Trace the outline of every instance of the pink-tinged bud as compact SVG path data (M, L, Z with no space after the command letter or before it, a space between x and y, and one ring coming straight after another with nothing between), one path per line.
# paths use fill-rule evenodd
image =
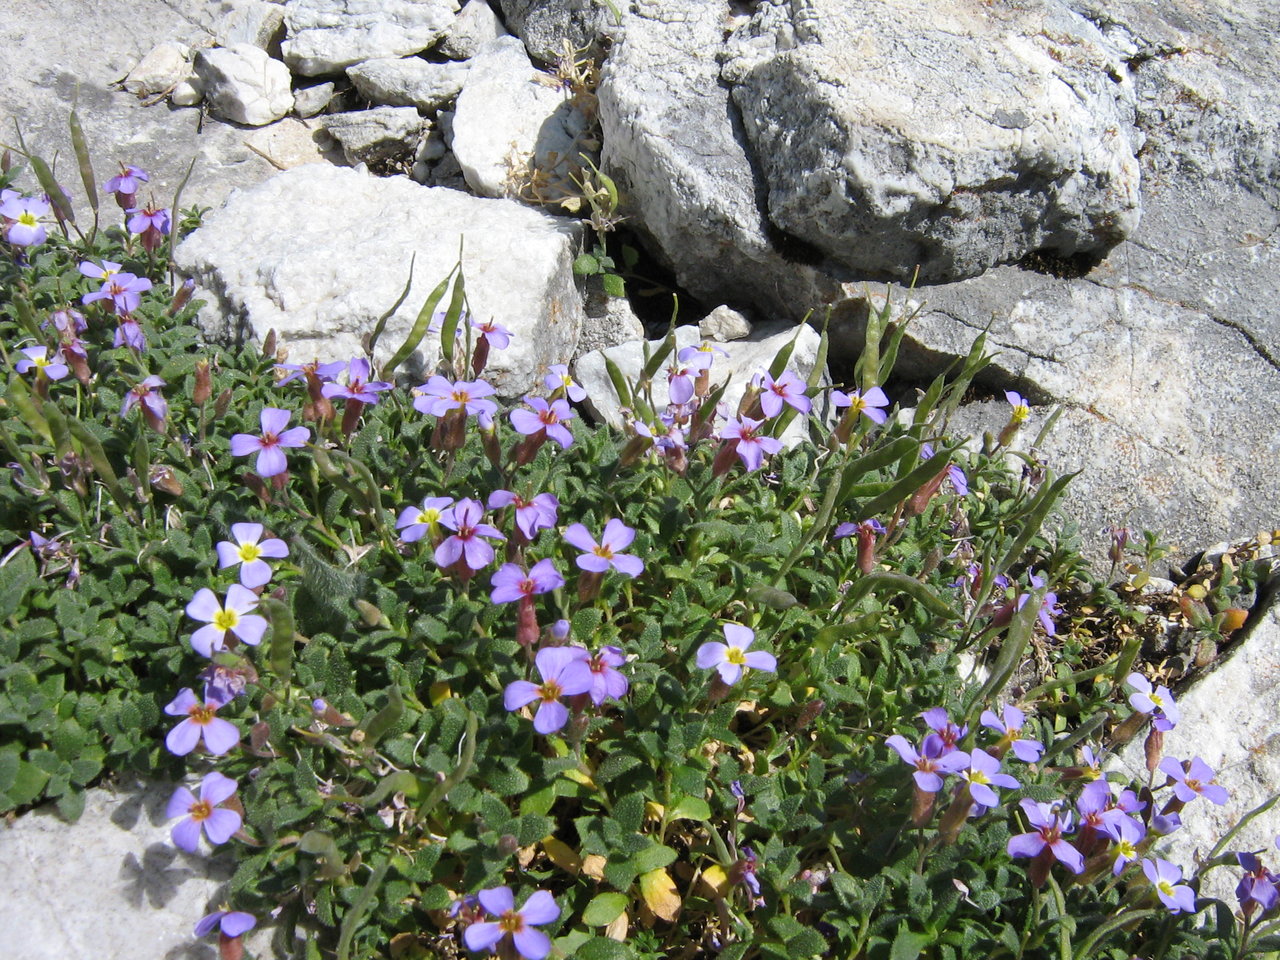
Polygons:
M857 556L857 564L859 571L865 575L871 574L875 569L876 564L875 559L876 535L875 531L867 522L858 525L857 534L858 549Z
M192 401L197 406L203 406L210 398L212 394L212 384L209 360L202 359L195 364L195 382L192 395Z
M917 785L913 785L912 824L917 827L925 827L931 821L933 813L936 794L923 790Z
M344 414L341 427L344 439L348 439L357 427L365 402L347 397L344 407Z
M514 465L521 466L525 465L532 461L540 448L546 442L546 433L544 429L526 436L514 449L512 454Z
M825 702L820 699L808 702L798 715L793 730L799 731L805 728L817 718L825 708Z
M232 392L231 388L225 388L215 400L212 419L215 420L221 419L226 413L229 407L232 397Z
M243 960L244 954L243 936L232 937L220 931L219 936L219 960Z
M195 288L195 282L191 279L186 279L176 292L167 313L170 317L174 316L184 308L189 301Z
M1144 746L1145 759L1148 772L1153 774L1158 768L1163 755L1163 748L1164 732L1153 725L1148 734Z
M754 420L764 420L763 410L760 401L760 386L751 386L745 391L738 408L738 419L745 417Z
M539 641L540 629L538 624L532 596L526 595L520 597L517 606L517 617L516 640L522 647L531 648Z
M265 359L275 359L277 352L277 331L272 327L267 333L263 340L261 351L262 355Z
M170 467L166 465L161 464L153 466L150 472L149 482L154 489L175 497L181 496L184 491L184 487Z
M629 439L620 454L619 465L624 468L632 465L653 447L653 440L648 437L637 435Z
M499 839L497 844L498 852L504 855L510 855L515 853L519 848L518 838L511 834L504 834Z
M939 821L938 830L938 836L942 843L948 846L954 843L965 824L969 811L973 805L969 787L965 785L957 793Z
M578 588L579 602L585 604L592 602L598 595L603 579L603 573L597 572L584 571L579 574Z
M10 171L12 164L12 157L9 149L5 149L1 155L0 153L0 173L6 174Z
M713 476L719 477L727 473L738 459L735 444L725 440L713 460Z
M478 379L486 367L490 352L490 344L487 336L480 336L478 340L475 344L472 359L472 374Z
M481 428L481 444L488 460L496 470L502 471L502 452L496 429L492 426L488 429Z
M944 465L942 469L909 498L905 512L907 516L915 516L923 513L931 499L936 495L948 473L949 465Z

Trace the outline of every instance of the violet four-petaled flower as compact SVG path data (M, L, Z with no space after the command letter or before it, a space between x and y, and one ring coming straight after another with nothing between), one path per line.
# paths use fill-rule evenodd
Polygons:
M761 408L766 417L771 418L777 416L785 405L791 406L801 414L806 414L811 410L812 401L804 394L808 386L793 372L787 369L776 380L767 372L761 375L759 385L761 389L760 400Z
M185 817L172 829L171 837L178 847L190 853L197 852L201 832L206 835L211 844L218 845L228 841L240 828L243 819L238 812L217 806L237 792L237 782L214 770L206 775L201 782L199 799L186 786L179 786L169 800L166 812L168 818Z
M576 558L576 564L582 570L594 573L603 573L611 568L629 577L636 577L644 570L644 563L639 557L617 551L625 550L634 540L637 531L628 527L619 519L614 518L607 521L598 544L583 524L575 523L569 526L563 534L565 541L584 552Z
M764 422L744 416L727 422L721 430L721 440L733 443L735 451L749 473L761 468L764 455L773 455L782 449L782 442L776 438L757 433Z
M205 937L217 927L220 931L221 935L231 939L239 936L256 926L256 918L247 912L222 910L214 912L202 918L195 926L193 932L196 937Z
M266 406L260 413L261 436L245 434L233 434L230 443L230 451L233 456L247 456L257 452L255 471L264 479L286 472L288 464L284 449L304 447L310 438L310 429L305 427L287 428L291 415L290 411Z
M1006 704L1002 709L1003 719L994 712L988 709L983 712L980 719L982 725L1000 732L1003 736L1000 743L1008 746L1019 760L1029 763L1033 763L1039 760L1044 748L1040 741L1024 737L1022 732L1025 721L1025 713L1015 706Z
M184 756L192 752L202 739L210 754L217 756L225 754L239 742L239 733L234 724L216 716L216 711L224 704L214 699L201 702L190 688L183 688L174 699L163 709L167 715L186 717L169 732L165 741L168 750L178 756Z
M258 604L258 596L251 590L239 584L233 584L228 589L225 602L221 604L212 590L206 587L200 589L186 606L186 612L191 618L206 623L191 636L191 644L194 651L206 657L212 657L213 653L224 648L227 632L231 633L245 644L259 645L268 625L265 618L252 612Z
M1164 686L1153 686L1147 678L1140 673L1132 672L1126 679L1126 683L1136 690L1129 698L1130 705L1139 712L1152 715L1152 722L1156 729L1166 732L1173 729L1179 719L1179 712L1171 692Z
M246 588L254 588L265 585L271 579L272 569L264 558L281 559L290 555L285 541L275 538L262 539L265 528L261 523L235 523L230 528L233 541L220 541L215 547L219 562L219 568L223 569L239 564L240 583Z
M1084 868L1084 859L1080 852L1063 838L1071 829L1072 817L1070 812L1057 804L1038 802L1030 798L1020 800L1020 805L1033 830L1010 838L1007 844L1007 852L1010 857L1024 857L1035 858L1047 850L1052 859L1056 859L1074 873L1081 873Z
M932 733L925 736L919 751L903 736L895 734L886 739L886 744L897 753L903 761L915 768L913 778L919 790L928 793L936 793L943 788L942 774L957 774L968 767L970 760L968 753L957 750L949 750L937 734Z
M426 497L422 502L422 507L408 506L401 511L396 523L396 529L401 531L400 536L406 542L414 542L437 530L441 519L446 511L455 501L449 497Z
M725 684L735 684L747 669L756 669L776 673L777 663L774 655L764 651L748 651L755 638L754 630L739 624L728 623L721 625L726 642L710 641L700 645L696 655L697 666L703 669L715 669Z
M495 949L505 937L510 936L515 952L525 960L544 960L551 952L551 940L535 927L556 921L561 911L550 892L539 890L530 895L519 911L515 910L513 893L509 887L502 886L479 891L478 896L479 902L489 914L498 918L494 921L485 921L472 924L466 928L463 938L468 949L476 952Z
M1166 757L1159 763L1159 769L1172 779L1174 792L1177 798L1184 803L1194 800L1199 795L1217 805L1225 804L1229 798L1229 793L1225 788L1213 781L1216 773L1199 757L1192 758L1184 769L1184 764L1173 757Z
M544 559L534 564L527 574L518 564L506 563L494 573L491 579L492 590L490 599L496 604L512 602L528 597L558 589L565 584L564 578L556 569L552 560Z
M473 571L483 569L494 560L493 548L482 538L505 540L505 535L489 524L482 522L483 506L476 500L464 498L457 501L452 508L443 512L440 517L440 523L454 532L435 549L434 558L439 568L446 569L461 560L465 567Z
M1177 914L1182 912L1195 913L1195 894L1191 888L1179 882L1182 877L1181 869L1169 861L1157 858L1142 860L1142 869L1161 902L1168 908L1171 914Z
M855 390L848 393L832 389L830 396L832 404L835 408L851 407L853 412L859 413L876 423L883 425L887 420L887 408L891 402L880 387L873 387L864 392Z
M517 408L510 411L509 418L514 429L525 436L535 436L544 431L546 437L565 449L572 445L573 439L571 432L563 425L563 421L574 418L576 414L565 399L556 399L550 403L544 398L529 395L524 397L524 401L532 410Z
M541 685L521 680L511 682L504 691L504 707L511 712L535 701L539 703L534 719L534 730L545 735L559 731L569 719L568 708L560 702L560 698L590 692L594 685L594 677L581 648L561 647L545 647L536 654L535 664L542 679Z

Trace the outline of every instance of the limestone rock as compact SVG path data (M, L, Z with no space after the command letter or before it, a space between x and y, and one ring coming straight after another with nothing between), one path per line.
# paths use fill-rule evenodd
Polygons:
M284 12L280 5L262 0L232 0L230 8L223 16L215 31L218 46L229 47L243 43L258 47L269 52L282 36Z
M723 35L718 6L666 0L651 0L627 18L621 40L615 44L603 68L598 95L603 138L602 163L627 200L622 212L650 241L651 250L672 270L680 284L709 306L724 303L798 321L812 307L838 296L838 285L815 270L808 252L791 245L786 256L774 247L773 236L785 241L763 216L765 198L758 193L752 162L727 89L721 83L716 53Z
M263 49L246 44L227 48L209 48L198 51L195 60L195 69L211 113L220 118L252 126L262 126L284 117L294 108L290 74L284 64L269 57Z
M547 63L552 63L564 53L566 42L574 51L586 48L607 25L608 7L597 0L500 0L500 6L508 27L523 40L529 55Z
M6 896L0 899L0 925L6 932L5 955L24 960L63 960L74 955L119 960L129 957L216 956L216 939L203 943L192 936L192 928L203 915L217 909L235 867L235 856L228 847L210 854L189 855L174 847L166 805L176 785L157 782L114 789L96 788L87 791L84 814L74 825L61 820L48 808L30 812L0 827L0 857L6 865ZM248 949L261 958L273 957L270 928L262 923L245 937ZM93 876L92 895L86 896L86 876ZM118 918L120 922L104 922L105 915Z
M778 351L794 338L796 343L788 368L794 370L803 380L808 378L816 361L820 335L809 326L775 328L758 331L756 339L735 341L724 346L725 356L717 353L710 370L712 388L730 380L723 399L730 411L735 410L752 378L768 369ZM574 375L587 392L586 404L598 420L621 430L624 423L622 408L607 371L605 360L606 356L615 363L624 376L634 384L644 367L643 342L632 342L580 356L574 363ZM653 380L653 396L656 412L661 412L669 402L668 385L664 368ZM683 326L676 329L676 354L683 348L699 344L703 340L696 326ZM796 418L781 437L789 445L794 445L808 435L803 418ZM650 353L661 345L659 340L649 342Z
M643 323L635 313L627 299L611 297L606 294L598 277L591 277L586 280L587 293L585 302L586 320L575 352L579 355L641 340L646 336Z
M584 119L560 90L546 83L548 76L532 66L519 39L504 36L490 43L474 58L453 114L451 147L464 172L469 186L481 196L497 197L517 195L532 168L550 169L554 164L552 153L561 164L576 162L587 126Z
M174 42L165 42L155 45L129 72L122 84L125 90L140 98L168 92L191 75L191 50L186 45Z
M332 114L320 118L321 125L340 145L349 164L367 163L403 157L413 157L423 130L423 120L413 107L379 107L375 109Z
M437 49L441 54L454 60L466 60L476 55L486 43L508 34L500 19L485 0L469 0L465 4Z
M701 336L709 340L720 342L745 339L751 336L752 326L749 320L740 313L725 305L720 305L700 321L698 326Z
M169 95L169 100L174 106L183 107L188 107L196 105L203 99L203 91L198 84L198 79L194 78L182 81L173 87Z
M335 85L331 81L297 89L294 93L294 109L298 116L305 119L315 116L324 110L334 97Z
M451 101L458 95L468 74L469 66L463 63L435 63L416 57L402 58L383 58L365 61L348 69L347 74L361 95L377 104L402 107L411 106L432 113Z
M1182 813L1183 828L1156 843L1155 852L1189 870L1248 812L1274 796L1280 777L1280 738L1276 738L1274 721L1280 705L1280 691L1273 679L1280 668L1280 607L1272 606L1230 656L1176 697L1181 718L1174 729L1164 734L1164 756L1186 761L1198 756L1216 772L1215 780L1230 793L1228 802L1218 807L1204 800L1193 801ZM1275 807L1245 825L1225 851L1260 850L1265 863L1275 863L1274 839L1280 832L1280 812ZM1238 870L1213 870L1208 873L1199 893L1235 904L1234 891ZM1130 743L1119 753L1117 766L1140 783L1147 781L1141 736Z
M839 0L812 0L802 5L768 0L730 41L724 71L767 186L770 220L860 274L909 280L918 266L921 278L931 282L973 277L994 264L1015 261L1036 250L1067 256L1103 253L1132 232L1140 215L1139 166L1135 154L1143 139L1134 126L1133 92L1125 66L1093 25L1049 0L991 7L966 0L929 5L928 11L889 0L852 4Z
M404 56L420 52L435 43L452 24L457 5L455 0L287 0L285 7L286 38L282 45L284 59L294 73L309 76L340 72L347 67L369 59Z
M177 249L178 270L195 278L210 302L199 320L210 335L222 339L260 336L275 328L295 360L348 358L362 352L361 340L400 295L416 253L412 287L377 345L376 360L383 363L404 340L427 296L455 263L461 240L467 292L475 317L494 319L514 332L510 349L493 352L486 375L504 396L517 396L536 386L549 364L569 362L583 324L582 305L570 267L581 235L578 224L506 201L485 200L452 190L422 187L405 177L375 178L357 170L314 164L283 172L255 188L236 193ZM400 372L414 377L422 372L422 354ZM434 359L438 343L430 336L421 348Z

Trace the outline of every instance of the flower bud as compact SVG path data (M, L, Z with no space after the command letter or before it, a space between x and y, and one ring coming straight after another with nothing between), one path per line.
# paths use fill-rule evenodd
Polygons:
M196 362L195 371L195 382L192 395L192 401L197 406L202 406L208 401L212 394L212 385L210 365L207 359L202 359Z
M215 401L212 420L216 420L221 419L226 413L229 407L232 397L232 392L231 388L225 388L218 396Z
M190 300L195 287L195 281L191 278L186 279L175 293L168 311L168 316L173 317L182 310Z

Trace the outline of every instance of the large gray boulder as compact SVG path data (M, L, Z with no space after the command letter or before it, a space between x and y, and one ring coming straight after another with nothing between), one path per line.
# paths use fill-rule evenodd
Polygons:
M530 55L546 63L553 63L566 52L566 44L570 50L582 50L589 46L610 22L609 4L602 0L499 0L499 5L508 28L522 39Z
M420 52L435 43L451 25L458 7L456 0L287 0L285 7L286 38L281 46L285 61L296 75L311 76L340 72L347 67L369 59L404 56Z
M624 32L605 63L599 90L599 114L603 135L602 163L622 191L628 224L648 238L655 253L672 270L679 284L710 307L723 303L754 308L767 315L798 319L810 308L839 295L835 283L811 267L812 253L803 243L792 243L766 219L763 185L758 183L750 152L727 88L722 86L716 54L723 37L722 11L714 4L690 4L676 0L652 0L626 18Z
M849 3L844 0L766 0L727 44L724 72L766 186L769 219L781 229L805 240L862 277L889 277L937 282L976 276L994 264L1016 261L1036 250L1067 256L1101 254L1131 233L1139 220L1139 166L1135 154L1144 140L1134 127L1133 91L1123 61L1094 25L1053 0L991 5L972 0L950 0L922 7L890 0Z
M581 236L578 224L507 201L486 200L442 188L424 188L404 177L376 178L353 169L313 165L286 171L253 189L237 192L176 250L178 270L194 278L210 300L200 319L208 334L221 340L262 336L274 328L295 361L346 359L363 353L362 339L399 297L408 278L411 258L416 255L412 286L377 345L376 360L383 363L405 339L428 294L454 266L461 245L468 300L477 319L492 319L514 332L510 349L492 352L486 376L504 395L514 396L534 387L550 364L567 362L573 355L583 322L583 306L570 268ZM409 366L423 367L423 350L434 360L438 340L429 336Z
M469 69L467 63L434 63L418 57L369 59L348 69L347 74L361 95L376 104L399 107L415 107L426 112L434 112L454 99L462 88Z

